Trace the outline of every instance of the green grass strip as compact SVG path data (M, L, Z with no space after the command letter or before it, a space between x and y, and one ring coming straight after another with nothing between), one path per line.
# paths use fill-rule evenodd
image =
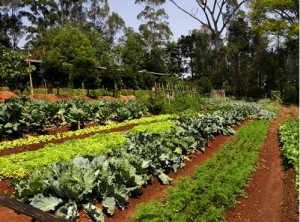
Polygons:
M255 168L258 158L258 154L266 134L269 123L269 121L263 120L252 122L246 125L239 130L233 140L225 144L219 152L214 155L202 165L198 167L192 177L184 177L179 180L174 187L170 187L167 191L166 199L163 201L153 201L145 205L140 205L138 209L133 216L133 221L146 222L167 222L171 221L182 222L192 221L199 222L217 222L222 221L225 210L235 204L237 196L241 195L248 180Z
M41 142L46 142L55 139L67 138L69 137L88 134L91 133L96 133L100 131L113 129L126 126L133 124L141 124L141 125L150 123L151 122L158 122L167 120L173 118L175 118L175 116L167 115L158 115L160 116L145 117L138 119L131 120L122 122L123 123L112 124L101 126L90 127L74 131L70 131L53 135L28 136L28 138L24 138L18 139L11 141L4 141L0 143L0 150L9 149L19 146L37 144Z
M82 139L78 139L70 140L60 144L47 144L44 148L34 151L26 152L0 157L0 179L7 178L12 178L18 180L30 175L33 171L37 170L46 169L50 167L52 163L60 161L69 161L76 157L80 156L91 155L96 156L105 155L113 151L113 150L121 148L127 141L122 132L117 133L95 134L95 135ZM154 132L158 132L162 130L166 130L175 124L169 120L167 121L162 121L158 123L151 123L147 125L137 126L140 131L149 130ZM134 128L127 132L138 131Z

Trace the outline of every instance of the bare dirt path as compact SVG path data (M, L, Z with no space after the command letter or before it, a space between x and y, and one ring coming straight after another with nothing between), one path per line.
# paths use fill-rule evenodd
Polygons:
M294 177L292 172L283 170L280 154L280 147L278 135L278 130L281 123L289 117L298 116L299 109L295 108L287 108L283 107L280 111L278 119L274 120L269 127L266 138L260 153L258 165L256 170L252 177L246 190L246 196L239 199L239 204L234 208L226 212L225 221L234 222L293 222L299 221L299 214L294 181Z

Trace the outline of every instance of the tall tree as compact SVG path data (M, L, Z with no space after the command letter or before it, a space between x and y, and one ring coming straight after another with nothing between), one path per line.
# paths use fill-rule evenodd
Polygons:
M148 56L148 67L149 71L164 72L166 68L164 62L164 50L165 45L170 38L172 34L167 21L168 17L164 9L159 7L158 9L157 4L149 2L145 6L143 11L138 14L137 18L145 23L140 25L139 30L145 41L147 46Z
M58 0L60 19L60 24L64 24L70 22L76 22L82 24L84 23L86 19L86 15L84 5L87 1L88 0L60 0L59 2Z
M124 34L125 28L125 23L123 19L115 12L111 12L113 13L108 17L107 22L107 29L104 38L113 46L116 44L117 44Z
M137 33L132 33L132 34L128 36L127 40L125 42L122 58L123 61L125 66L127 66L131 67L134 71L138 71L144 68L146 52L146 45L141 35Z
M0 11L0 45L4 45L6 47L10 47L10 41L8 33L9 27L9 18L7 14L2 14Z
M87 13L88 23L91 28L98 31L99 33L103 34L105 29L106 29L107 24L107 20L109 15L110 10L109 5L107 0L88 0L87 5Z
M24 34L23 29L23 24L21 20L21 16L20 11L22 5L22 1L20 0L2 0L0 3L0 17L2 25L5 29L1 31L7 32L2 34L5 38L9 38L10 45L12 49L16 50L18 48L18 44L21 38Z
M235 17L230 24L228 31L227 57L229 65L229 71L231 74L231 80L233 87L234 92L236 96L240 97L245 95L246 90L249 86L250 74L251 61L250 56L251 51L250 50L250 43L252 35L246 19L245 14L241 14Z
M59 20L58 7L56 0L44 0L38 1L24 0L24 4L25 8L21 12L22 16L26 17L30 23L27 27L27 30L29 33L26 38L28 41L26 45L26 48L30 49L43 47L43 46L47 45L46 41L46 32L51 28L58 24Z
M182 72L181 61L180 46L178 43L171 41L170 41L166 43L166 45L165 52L167 56L166 57L166 62L165 60L166 65L166 69L167 73L177 74L181 72Z
M290 97L294 97L294 103L297 99L299 90L299 50L297 50L299 47L299 0L288 0L284 1L276 0L266 0L262 1L254 0L250 0L249 6L251 10L249 14L251 19L253 28L257 33L257 35L262 35L270 39L269 47L272 48L273 60L272 67L277 67L274 73L275 77L268 76L268 80L272 80L272 84L276 86L275 89L280 89L281 93L283 97L289 89L293 89L293 96L287 96ZM271 90L275 88L274 87L269 89Z
M187 66L189 66L192 78L193 79L194 77L209 76L213 70L211 69L212 63L211 58L212 54L211 45L211 40L209 32L204 28L200 30L193 30L190 34L186 36L182 36L178 41L183 59L188 62Z
M241 1L233 0L216 0L212 1L204 0L196 0L197 5L198 3L199 8L202 13L198 14L198 10L194 11L191 11L178 3L178 1L174 0L169 0L173 4L179 9L185 13L199 22L203 26L207 28L211 31L214 44L217 52L219 51L222 40L222 34L233 17L238 10L247 0L239 0ZM164 3L168 0L136 0L135 3L144 2L152 2L156 4ZM204 14L205 19L202 18Z

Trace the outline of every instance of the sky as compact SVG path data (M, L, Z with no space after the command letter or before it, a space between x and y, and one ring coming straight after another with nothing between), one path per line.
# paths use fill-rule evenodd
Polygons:
M200 23L183 12L174 5L170 1L166 1L166 3L162 6L168 14L169 18L168 22L172 32L173 32L173 40L177 41L177 40L181 35L185 35L189 34L189 31L195 29L199 29ZM125 22L126 26L130 26L134 28L135 31L138 31L138 28L142 21L137 20L137 16L143 9L145 5L138 4L134 4L134 0L109 0L110 10L118 13L122 17ZM190 11L194 10L195 12L197 8L199 8L195 0L177 0L176 2L181 6Z

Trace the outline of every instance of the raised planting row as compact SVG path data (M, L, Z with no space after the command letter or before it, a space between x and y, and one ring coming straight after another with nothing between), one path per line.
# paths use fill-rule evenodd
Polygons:
M247 124L238 131L235 138L222 147L220 151L202 165L197 168L193 176L189 177L184 177L177 181L175 187L169 188L164 201L153 201L144 205L140 205L133 217L134 221L144 222L157 221L163 222L174 221L186 222L191 221L200 221L211 222L222 221L225 210L235 205L237 196L242 195L248 180L255 168L258 158L258 152L261 147L266 134L269 121L263 120L259 120Z
M299 191L299 119L292 119L290 120L285 122L280 126L279 131L280 143L281 141L282 147L281 152L284 159L287 163L291 165L295 168L296 174L296 186Z
M124 146L127 140L124 136L122 132L116 132L114 133L96 134L87 138L70 140L60 144L47 144L44 148L34 151L28 151L7 156L0 157L0 179L7 178L12 178L16 180L28 176L37 169L46 169L50 167L52 163L60 161L69 161L78 156L91 155L96 156L105 155L112 152L114 150L119 149ZM167 129L175 124L169 120L160 122L159 129ZM144 126L142 130L152 130L157 131L156 129L157 123L151 123Z
M140 125L147 124L153 122L157 122L164 121L170 119L176 118L176 116L166 115L158 115L160 116L144 117L143 117L139 119L129 120L119 123L113 124L113 123L106 125L100 125L77 130L75 131L71 131L60 133L53 135L28 136L27 138L23 138L17 139L10 141L6 141L0 142L0 150L9 149L24 145L28 145L37 144L41 142L46 142L57 139L67 138L75 136L83 135L93 133L101 132L101 131L114 129L126 126L137 124L142 124Z
M240 113L248 114L251 113L250 117L256 119L268 119L270 120L276 117L276 113L266 108L271 102L264 102L260 103L250 102L238 101L234 101L232 102L224 102L218 103L213 105L214 109L221 110L235 110L235 112Z
M45 171L32 173L28 179L17 184L15 196L19 199L29 203L34 206L46 211L57 211L60 216L64 218L73 220L78 214L79 210L83 209L89 213L96 221L103 221L104 217L101 209L95 207L96 201L101 202L105 212L109 215L113 215L116 206L124 210L125 206L125 201L131 196L139 195L143 185L147 184L153 176L157 176L163 184L168 184L173 180L166 174L170 171L177 172L178 169L184 167L184 159L189 155L199 150L203 150L207 140L218 134L226 134L234 132L226 121L232 119L240 119L240 121L246 118L237 113L238 117L230 115L230 112L219 112L214 114L190 117L179 118L175 126L169 129L159 133L151 133L147 131L132 133L126 133L127 141L122 148L116 149L107 156L93 157L91 155L84 157L75 159L71 162L61 162L53 164L49 171ZM196 122L191 128L188 124L191 118ZM238 121L229 121L234 125ZM160 128L159 123L154 123Z
M147 113L147 106L141 102L134 102L130 101L124 102L106 102L100 101L88 102L80 100L53 102L38 100L33 101L25 97L21 98L12 98L0 103L0 137L18 137L28 132L36 132L38 133L44 130L48 127L66 125L73 129L80 129L87 123L92 123L105 124L111 120L121 121L140 118Z

